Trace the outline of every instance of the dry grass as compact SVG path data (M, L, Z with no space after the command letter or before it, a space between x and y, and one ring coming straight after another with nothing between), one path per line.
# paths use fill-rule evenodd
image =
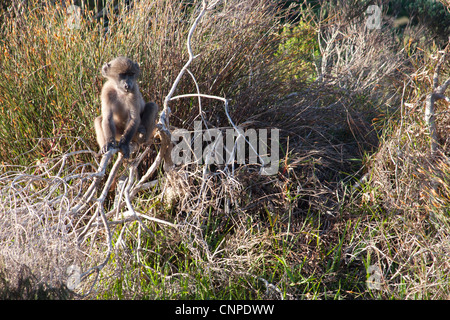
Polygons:
M0 230L2 246L1 251L1 266L4 284L0 290L2 297L20 299L59 298L72 295L66 288L67 271L69 266L78 264L86 258L77 243L77 235L74 231L79 221L73 220L70 213L75 201L83 192L85 180L89 180L88 175L98 164L79 161L79 157L90 152L76 150L84 144L80 141L62 157L52 159L45 163L41 163L27 167L23 166L3 165L0 180L0 204ZM51 294L54 290L60 294Z
M416 71L410 81L415 85L405 85L404 96L399 119L391 124L378 150L370 161L369 170L370 177L366 191L362 193L362 201L372 206L381 206L384 211L379 217L365 224L370 231L365 236L366 240L362 240L372 263L378 265L383 273L383 285L381 291L383 297L414 299L449 299L448 277L449 267L448 258L450 253L448 244L449 234L449 201L450 197L449 180L449 150L446 141L448 134L448 114L444 103L439 102L435 112L436 124L439 134L439 147L436 151L430 133L428 124L425 120L425 95L420 94L419 88L423 87L428 94L433 91L433 78L437 59L431 59L424 67ZM444 80L448 70L448 63L440 75Z

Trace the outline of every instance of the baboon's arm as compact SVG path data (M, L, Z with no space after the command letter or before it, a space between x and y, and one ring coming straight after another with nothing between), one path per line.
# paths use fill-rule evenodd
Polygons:
M130 142L133 138L138 128L140 120L140 116L138 111L133 108L130 111L130 119L120 140L119 144L129 144Z
M115 124L113 118L113 113L111 112L104 112L102 122L102 127L106 143L109 144L114 144L115 140L116 131Z

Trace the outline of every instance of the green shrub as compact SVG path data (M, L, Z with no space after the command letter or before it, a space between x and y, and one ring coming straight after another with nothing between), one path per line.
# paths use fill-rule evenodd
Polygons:
M319 51L315 29L311 25L301 20L296 26L288 25L284 26L281 35L282 41L279 45L276 55L282 58L279 63L281 70L290 70L285 73L285 77L297 79L304 78L310 81L314 81L316 77L315 60L319 56Z

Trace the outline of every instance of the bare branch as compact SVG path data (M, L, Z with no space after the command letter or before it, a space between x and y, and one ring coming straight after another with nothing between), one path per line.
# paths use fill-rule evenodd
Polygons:
M113 220L108 222L109 225L123 224L124 223L133 221L138 220L141 218L146 219L150 221L155 222L159 224L162 224L167 225L174 228L178 227L174 224L164 220L153 217L137 212L133 210L131 213L131 211L127 211L122 214L122 219L120 220Z
M438 147L438 138L436 126L435 121L435 113L434 106L436 98L436 93L432 93L428 95L427 96L425 107L425 120L428 125L430 133L431 139L431 147L430 145L432 155L435 155L437 151Z
M202 0L202 8L200 13L195 20L189 31L187 39L187 43L186 43L189 56L189 59L180 71L164 101L164 105L163 114L169 114L170 110L168 104L172 97L177 87L179 82L189 66L195 58L192 51L191 44L191 40L194 32L199 22L205 13L207 9L207 0ZM167 128L169 126L166 124Z

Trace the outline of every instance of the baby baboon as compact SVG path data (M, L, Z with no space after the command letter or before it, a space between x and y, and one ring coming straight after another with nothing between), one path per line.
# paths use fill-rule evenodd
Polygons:
M95 119L95 126L97 141L100 147L100 153L103 154L115 147L119 148L125 159L130 157L130 142L133 141L142 144L149 143L154 134L155 126L155 122L158 110L158 106L154 102L145 103L139 89L137 81L140 71L138 64L125 57L118 57L102 66L102 75L109 80L103 86L101 96L101 115Z

